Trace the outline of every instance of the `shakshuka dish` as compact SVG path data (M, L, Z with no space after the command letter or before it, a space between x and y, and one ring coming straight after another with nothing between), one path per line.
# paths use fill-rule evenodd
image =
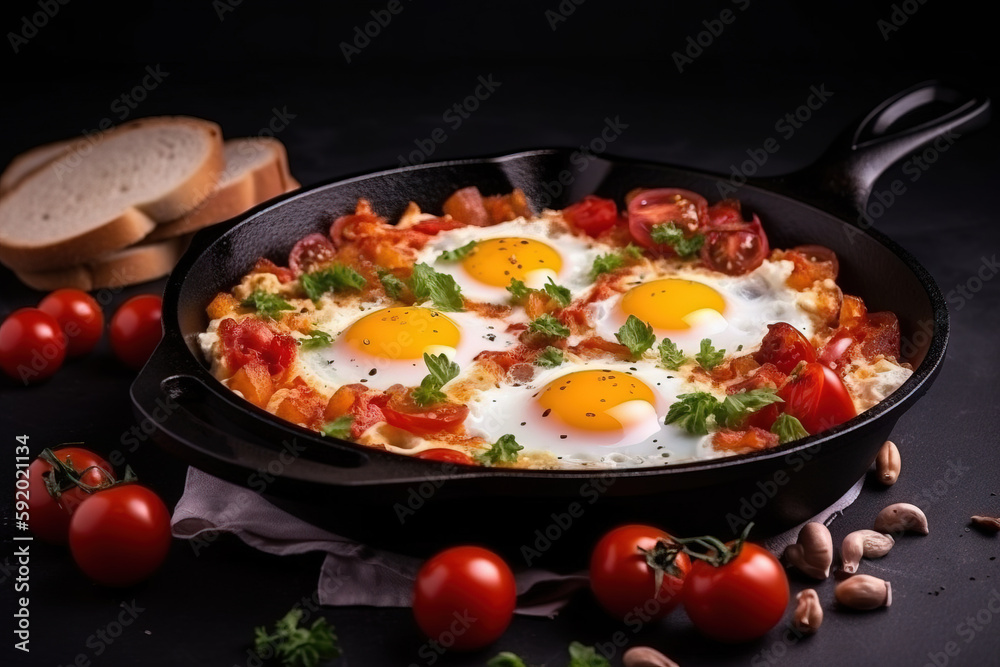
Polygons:
M892 312L868 312L861 298L843 294L837 284L838 260L832 251L819 245L772 250L760 219L746 219L737 200L710 203L692 191L659 188L633 191L623 204L591 195L565 209L534 212L521 191L485 198L474 186L455 191L439 214L425 212L412 202L394 225L363 199L324 232L297 241L284 267L264 258L229 292L219 294L207 308L210 324L199 340L216 378L245 400L280 418L325 435L400 454L460 464L544 469L615 468L665 465L763 450L830 428L875 405L900 386L913 371L900 357L900 325Z

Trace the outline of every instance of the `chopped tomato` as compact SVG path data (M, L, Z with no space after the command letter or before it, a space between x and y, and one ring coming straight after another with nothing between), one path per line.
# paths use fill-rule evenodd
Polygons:
M849 393L838 374L829 368L819 363L814 362L808 364L794 377L779 390L778 394L784 401L784 412L798 419L806 430L812 435L842 423L854 417L857 413Z
M345 239L352 240L358 237L355 228L366 225L387 223L384 219L376 215L368 200L361 198L357 204L354 213L341 216L335 220L330 229L329 236L334 245L338 247L343 244Z
M898 318L891 312L866 313L861 315L853 314L845 317L842 310L841 320L853 323L850 327L842 326L836 330L821 351L819 358L820 363L842 374L858 354L870 363L881 356L898 360L900 353L900 332ZM845 305L848 303L845 296Z
M837 371L842 374L852 361L858 348L858 343L853 333L849 329L839 328L823 347L818 358L818 362L827 367Z
M262 257L257 262L250 273L270 273L276 276L282 284L290 282L295 279L295 274L293 270L289 268L279 266L270 260Z
M487 226L491 224L491 220L487 211L481 194L477 187L471 186L455 191L443 204L444 213L461 222L475 226Z
M707 213L707 228L721 227L733 225L740 225L745 223L742 213L741 203L737 200L733 199L728 199L717 202L709 207Z
M713 227L707 231L704 245L701 250L701 258L704 264L714 270L730 275L742 275L754 270L762 264L769 252L768 240L758 219L755 215L751 222Z
M603 198L588 194L583 200L562 210L564 219L573 227L579 229L590 236L595 237L614 226L619 220L618 211L614 200Z
M675 254L673 248L666 244L657 244L652 240L651 230L654 225L660 224L673 223L688 234L693 234L705 224L708 214L708 206L705 198L691 191L671 188L640 190L633 195L628 204L628 212L629 228L634 239L641 246L667 256Z
M232 314L235 309L239 307L239 301L229 293L224 292L220 292L212 301L206 309L209 318L214 319L222 318Z
M496 366L501 374L506 374L515 364L527 362L532 362L538 354L538 350L521 344L503 351L481 351L473 360L490 363Z
M866 332L861 347L862 354L867 360L872 361L880 355L897 360L900 355L900 330L897 316L891 312L877 312L868 314L865 326Z
M588 336L575 345L569 348L570 351L577 355L589 358L599 357L609 353L623 360L631 360L631 353L628 347L622 344L610 341L598 336Z
M229 388L242 394L244 398L259 407L265 407L274 392L273 382L267 364L255 358L237 370L229 381Z
M448 231L467 226L465 223L446 217L423 220L409 228L410 230L429 235L435 235L443 231Z
M816 353L812 345L801 332L789 324L782 322L768 325L768 332L763 339L761 347L754 355L754 359L761 364L771 363L783 373L788 374L801 362L811 362L816 360Z
M787 260L793 263L793 270L787 281L788 286L798 291L808 289L813 286L815 282L830 279L835 279L839 270L839 263L834 252L821 246L801 246L797 249L789 250L778 250L774 252L772 259L781 260Z
M434 461L464 465L474 465L473 459L466 453L450 448L432 448L420 452L414 455L415 458Z
M293 248L289 256L289 266L296 275L301 275L321 268L334 260L336 253L336 248L324 234L315 233L306 236L298 241Z
M356 439L369 428L378 423L386 420L382 410L390 398L383 392L374 390L360 383L341 386L330 399L323 414L325 421L331 421L344 415L350 415L354 418L351 427L351 436Z
M849 295L844 295L840 313L839 326L848 329L852 329L861 325L865 322L867 314L867 309L862 299L858 297Z
M839 261L835 252L827 247L819 245L802 245L791 249L795 252L803 256L811 263L820 265L824 268L820 269L825 275L823 276L835 279L839 273Z
M483 198L484 207L492 225L522 217L531 217L532 213L527 203L526 197L523 191L515 188L509 195L496 195Z
M253 360L259 360L267 364L270 375L278 375L291 365L295 358L297 348L295 340L290 336L275 332L264 323L252 318L247 318L238 323L230 317L220 323L218 333L229 368L234 371L242 367Z
M292 423L299 424L312 428L317 428L324 422L324 403L322 397L303 383L290 389L285 397L283 397L276 407L274 414L279 417Z
M385 419L389 424L419 435L427 435L445 432L453 433L459 430L469 413L468 406L451 403L441 403L422 407L413 400L410 392L399 386L388 389L389 401L382 409Z
M773 447L779 444L779 436L761 428L752 426L744 430L736 430L724 429L717 431L713 436L712 443L715 449L734 452L757 451Z
M764 363L751 375L741 382L733 385L727 388L727 393L731 394L738 393L742 391L750 391L767 387L775 389L781 387L787 378L787 374L782 372L773 363Z

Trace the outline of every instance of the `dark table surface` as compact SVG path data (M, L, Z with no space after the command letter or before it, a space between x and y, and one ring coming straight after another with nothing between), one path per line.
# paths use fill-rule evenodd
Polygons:
M998 130L996 125L949 148L915 182L897 167L876 188L903 177L908 185L877 224L923 263L949 296L954 331L943 371L926 396L898 423L893 436L902 451L903 475L889 490L868 479L859 499L832 525L835 538L869 525L883 505L911 501L927 511L930 536L904 538L885 559L865 563L865 571L892 581L893 607L869 613L847 613L834 609L831 581L819 588L827 617L818 635L800 641L781 624L759 642L727 647L701 639L681 612L635 635L605 618L583 592L554 620L518 617L495 647L473 655L427 656L408 609L324 608L319 612L338 628L346 665L480 665L498 650L516 651L530 664L563 665L569 641L606 645L623 629L628 643L658 646L683 665L926 665L1000 665L1000 538L968 528L970 514L1000 514L1000 459L997 454L999 365L995 342L1000 323L1000 281L994 280L1000 239L996 201ZM866 68L749 65L723 79L709 62L697 76L682 79L668 62L654 70L576 62L470 61L440 71L399 63L332 70L316 67L161 66L168 74L128 116L182 113L218 120L228 136L256 135L279 114L286 119L276 135L287 144L293 173L305 186L334 176L396 165L439 126L448 134L428 159L491 154L537 146L580 146L599 134L608 117L628 125L608 152L726 173L776 132L775 123L804 102L814 85L834 93L761 169L762 175L789 172L812 161L841 128L888 95L934 72L931 68L895 64ZM12 616L3 613L3 647L18 665L254 665L249 648L253 626L269 623L314 593L321 555L278 557L260 553L232 538L222 538L197 554L187 542L175 541L164 569L143 585L112 591L90 584L76 572L65 550L33 542L30 565L31 654L11 651ZM93 355L70 362L49 382L26 388L0 381L0 432L12 471L14 436L27 434L33 454L59 442L82 441L104 455L122 447L122 438L136 423L127 393L133 374L117 364L104 340ZM121 115L112 102L141 79L145 64L81 67L69 61L40 77L23 77L0 113L10 131L0 150L0 163L41 142L69 137ZM128 456L131 466L172 505L181 495L186 467L148 441ZM16 574L9 485L4 504L0 581L6 606L12 602ZM491 76L501 84L457 129L442 121L443 112L472 92L479 76ZM4 269L0 273L0 316L40 299ZM107 313L133 294L162 291L162 280L113 293ZM118 626L134 607L136 621ZM793 577L793 593L807 584Z

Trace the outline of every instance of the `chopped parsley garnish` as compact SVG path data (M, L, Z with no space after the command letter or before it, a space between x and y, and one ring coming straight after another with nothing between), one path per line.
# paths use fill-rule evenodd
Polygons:
M298 626L304 614L300 608L290 610L282 619L276 622L273 631L269 633L264 626L254 628L254 648L258 656L271 655L280 660L285 667L315 667L319 664L340 656L341 652L334 628L322 617L317 618L309 628Z
M653 327L635 316L630 314L625 323L615 335L619 343L628 347L632 357L636 359L642 356L644 352L652 347L655 342L655 336L653 332Z
M332 337L329 333L319 330L311 330L307 337L301 338L298 341L299 345L304 349L314 349L330 345L332 341Z
M690 237L685 237L684 232L672 222L653 225L650 230L651 237L654 243L670 245L681 258L690 258L699 252L705 241L704 235L696 234Z
M511 282L506 288L512 295L515 300L520 301L524 299L531 294L533 290L527 287L523 281L515 278L511 280Z
M707 421L720 403L714 396L706 392L696 392L677 396L678 400L670 406L665 421L666 425L675 423L689 433L696 435L704 435L708 433Z
M351 415L342 415L334 420L326 423L322 426L321 431L325 436L334 437L343 439L348 437L351 433L351 427L355 417Z
M603 656L597 653L593 647L586 646L579 642L572 642L569 646L570 661L566 667L610 667L610 662Z
M419 405L424 406L442 402L446 400L446 395L440 390L446 383L458 376L460 369L459 365L448 358L446 354L432 355L424 353L423 358L429 372L422 380L420 386L413 390L412 397Z
M610 254L600 255L594 260L590 275L592 280L604 273L609 273L619 268L624 265L624 259L621 254L609 253Z
M541 333L553 337L566 337L570 335L570 329L564 325L556 318L550 314L546 313L541 315L530 323L528 327L529 331Z
M405 287L405 283L388 270L383 269L379 269L378 273L380 281L388 297L395 300L399 299Z
M347 290L361 290L367 283L366 279L359 273L347 266L340 264L334 264L326 268L305 274L300 277L300 283L310 299L316 302L327 292L335 292Z
M668 338L664 338L658 347L661 365L668 370L678 370L681 364L685 361L686 357L682 351Z
M461 288L452 276L444 273L439 273L425 263L419 263L414 266L411 282L412 291L418 303L430 300L437 309L444 311L458 312L464 310L464 305L461 293Z
M706 338L701 341L700 346L700 352L695 355L695 359L705 370L710 371L723 361L725 353L725 349L717 350L712 346L711 340Z
M555 301L562 307L568 306L571 301L571 293L568 288L557 285L550 276L547 283L543 288L546 294Z
M536 360L536 365L547 368L552 368L560 366L564 363L564 352L558 348L549 345Z
M455 262L463 260L475 249L477 242L475 241L470 241L469 243L453 250L446 250L442 252L437 259L437 261L451 262Z
M519 452L524 448L516 442L515 437L511 434L505 434L485 452L480 453L477 457L483 464L492 465L499 463L512 463L517 461Z
M293 306L279 296L260 289L256 289L245 299L241 302L241 306L246 307L253 307L261 317L268 319L275 320L280 316L280 311L285 311L296 310Z
M762 388L729 395L718 405L714 412L716 423L722 427L733 428L739 427L749 415L772 403L784 401L776 393L776 389L768 388Z
M639 246L635 244L630 242L626 247L622 249L622 254L625 258L630 259L638 259L643 256L643 249Z
M770 430L773 433L779 436L779 442L782 444L802 438L806 437L810 435L798 419L783 412L775 421Z

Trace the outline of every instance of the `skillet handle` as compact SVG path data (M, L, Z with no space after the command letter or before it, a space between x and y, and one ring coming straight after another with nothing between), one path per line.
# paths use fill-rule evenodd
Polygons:
M877 178L893 164L932 142L942 151L967 133L984 127L989 121L991 110L990 98L971 96L933 81L919 84L895 95L878 105L855 125L843 132L817 161L799 172L770 180L765 186L799 196L804 192L814 192L815 203L833 213L852 219L861 214L860 221L870 221L866 213L867 203ZM945 103L949 108L933 119L902 129L894 128L897 121L912 112L928 107L935 103Z

